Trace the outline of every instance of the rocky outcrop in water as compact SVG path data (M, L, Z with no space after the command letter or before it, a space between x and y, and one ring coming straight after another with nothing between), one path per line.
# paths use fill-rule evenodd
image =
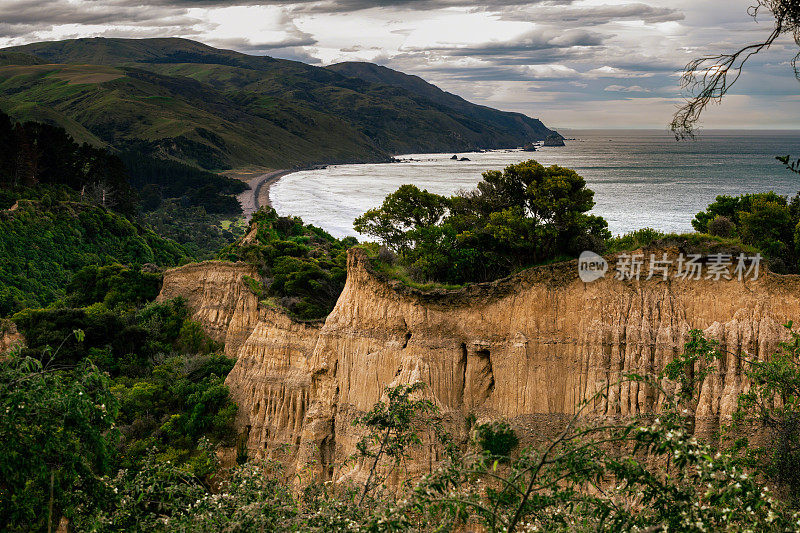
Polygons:
M787 334L782 324L800 316L800 277L763 273L756 281L666 280L619 281L609 276L589 284L578 280L576 261L531 269L497 282L470 286L458 291L419 292L373 273L364 251L353 249L348 258L348 280L335 308L323 324L296 323L278 310L262 307L242 279L253 272L247 265L210 262L167 271L161 297L184 296L209 333L226 344L226 352L238 360L226 381L240 409L239 423L253 455L270 454L325 480L359 475L358 465L342 466L343 460L354 452L359 433L351 424L354 417L372 407L388 385L424 381L424 393L437 404L457 434L470 413L481 419L507 418L524 438L532 441L560 430L582 401L602 389L606 397L595 405L592 416L615 417L655 412L661 399L657 390L640 384L617 382L627 372L657 372L681 350L690 329L700 329L719 340L727 355L703 385L696 412L698 430L710 433L735 409L736 397L746 386L738 353L745 351L754 358L765 358ZM440 453L433 445L419 454L412 467L420 471L432 468Z
M548 135L544 141L544 146L549 147L561 147L565 146L564 138L559 135Z

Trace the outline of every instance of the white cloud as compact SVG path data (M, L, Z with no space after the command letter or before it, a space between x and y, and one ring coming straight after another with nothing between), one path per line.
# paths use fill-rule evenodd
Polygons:
M562 79L566 78L579 77L580 73L574 69L560 64L552 64L550 65L528 65L521 67L521 71L535 79Z
M643 93L647 93L651 92L650 90L642 87L638 85L629 86L615 85L609 85L603 90L609 92L625 92L632 93L636 92Z
M589 70L585 75L590 78L645 78L654 76L654 73L637 71L605 65L603 66Z

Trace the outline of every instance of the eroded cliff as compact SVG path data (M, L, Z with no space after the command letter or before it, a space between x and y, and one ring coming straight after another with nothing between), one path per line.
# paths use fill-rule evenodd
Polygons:
M763 273L757 281L674 280L620 281L609 277L590 283L579 281L575 261L536 268L497 282L471 286L459 291L424 293L404 287L373 272L363 250L350 251L347 283L335 308L323 324L299 324L277 310L262 306L247 287L243 276L256 274L246 265L209 262L167 271L161 298L185 296L198 319L216 339L226 341L226 352L238 361L226 380L240 408L239 421L252 453L277 455L299 471L328 480L358 474L358 465L344 465L360 435L351 423L356 415L372 407L387 385L423 381L425 394L437 404L453 428L460 428L465 415L509 419L524 437L532 440L559 430L581 402L603 388L607 394L595 407L595 416L623 416L654 411L660 399L656 390L636 383L617 383L624 372L657 372L680 351L690 329L701 329L720 341L726 357L704 383L697 408L697 424L700 431L711 431L734 410L737 396L746 386L738 354L745 350L750 357L764 358L787 334L782 324L800 316L800 277ZM438 451L432 446L418 455L412 469L427 470L435 463Z
M0 320L0 354L5 354L10 350L17 346L20 346L24 344L24 338L18 331L16 326L11 320Z

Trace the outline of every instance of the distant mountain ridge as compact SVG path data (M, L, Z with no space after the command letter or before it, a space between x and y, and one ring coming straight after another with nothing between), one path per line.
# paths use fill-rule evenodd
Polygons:
M19 120L40 120L62 126L78 140L185 162L207 169L218 170L253 165L283 168L324 163L386 161L392 154L517 147L555 133L535 118L472 104L417 77L367 63L342 63L325 68L297 62L224 50L186 39L123 39L89 38L32 44L0 49L0 108Z
M400 87L440 105L446 106L474 119L502 128L528 130L531 137L535 137L540 133L542 124L538 119L533 119L521 113L502 111L482 105L474 104L457 95L447 92L417 76L407 74L376 64L364 62L342 62L326 67L345 76L361 79L373 83Z

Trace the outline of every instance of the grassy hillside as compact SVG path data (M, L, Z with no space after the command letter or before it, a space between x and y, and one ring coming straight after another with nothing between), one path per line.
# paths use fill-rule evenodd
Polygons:
M188 78L177 78L128 67L119 67L113 79L106 66L82 66L79 81L73 82L74 67L68 65L0 66L0 92L5 98L7 112L17 119L49 119L73 133L83 127L76 137L87 139L91 136L122 150L133 149L191 163L207 169L220 170L247 163L284 167L300 163L359 158L377 160L385 157L351 127L336 119L308 111L296 127L278 117L265 117L237 103L218 90ZM31 112L45 108L49 115Z
M552 132L537 120L474 105L425 83L391 82L384 72L381 79L363 79L350 70L343 73L302 63L217 49L184 39L110 39L94 38L32 44L0 51L0 87L0 107L19 119L35 118L60 124L77 138L124 149L131 146L157 156L184 161L207 169L218 170L256 164L278 168L319 163L386 160L389 154L422 151L448 151L516 146L544 138ZM396 79L406 75L389 70Z
M483 106L474 104L454 94L445 91L417 76L407 74L379 65L363 62L344 62L328 66L327 68L343 75L364 80L371 83L399 87L439 105L455 110L466 116L494 127L502 131L522 131L532 139L537 139L541 133L543 125L538 119L534 119L520 113L506 112Z

